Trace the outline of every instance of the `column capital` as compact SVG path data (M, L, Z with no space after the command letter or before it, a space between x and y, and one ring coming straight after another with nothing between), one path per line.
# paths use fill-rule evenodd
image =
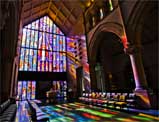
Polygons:
M139 45L131 44L127 44L127 48L124 48L124 52L129 55L141 52L141 46Z

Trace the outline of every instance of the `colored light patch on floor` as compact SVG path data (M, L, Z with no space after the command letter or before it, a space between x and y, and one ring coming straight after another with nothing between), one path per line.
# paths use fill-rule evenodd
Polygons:
M134 115L123 112L120 112L116 110L105 109L91 105L86 105L78 103L66 103L64 104L57 105L53 106L50 106L50 108L49 112L52 113L54 113L51 111L58 112L60 115L65 116L66 116L70 118L70 122L83 122L102 121L106 121L104 120L111 121L115 120L114 121L131 122L149 121L154 122L152 121L156 119L155 118L143 116L139 115ZM81 104L84 107L80 107Z
M123 122L139 122L139 120L127 118L117 118L115 119Z
M62 108L67 110L71 110L73 109L60 105L56 105L57 107Z
M154 117L154 116L141 113L139 114L140 116L149 117L147 118L155 119L159 121L159 117Z
M16 115L15 122L29 122L29 116L28 118L29 114L27 109L28 107L28 106L27 102L23 101L21 102L17 102L17 111Z
M111 111L107 109L104 109L99 111L109 113L111 114L115 114L113 115L120 113L118 112Z
M78 103L73 102L75 103L68 103L52 105L45 106L41 106L40 108L43 114L44 112L48 117L49 115L50 122L157 122L159 119L158 117L140 113L137 114L136 112L134 113L129 113L123 112L116 110L109 109L98 107L91 105L87 105ZM30 121L30 117L27 113L28 106L27 105L27 101L24 105L24 102L20 102L18 105L17 113L15 121L18 122L28 122Z
M49 122L70 122L75 121L71 118L67 117L57 117L59 118L54 118L49 120Z
M72 107L78 108L76 107L80 108L85 106L84 105L80 105L72 103L67 104L70 105Z
M59 111L56 111L53 106L47 106L47 108L42 107L43 112L44 111L50 115L50 120L53 122L59 121L60 122L62 121L63 122L63 120L63 119L60 118L64 118L64 119L65 121L64 122L67 122L67 121L70 122L77 122L75 121L82 122L86 122L90 121L90 119L80 115L81 114L77 114L73 112L69 112L67 109L67 111L65 110L61 107L61 111L57 110ZM66 119L65 119L66 116L68 118ZM59 105L61 106L63 105Z
M81 109L76 109L83 112L87 112L94 115L98 115L97 116L109 118L113 116L114 115L104 113L97 111L85 108L79 108Z
M66 112L68 113L64 114L70 117L75 119L73 120L77 120L78 117L78 121L81 122L87 121L93 118L89 118L81 116L81 115L70 112Z
M150 118L139 116L133 116L130 118L140 119L138 120L145 121L152 121L152 119Z
M82 113L82 115L88 118L96 120L100 120L100 118L96 116L86 113Z

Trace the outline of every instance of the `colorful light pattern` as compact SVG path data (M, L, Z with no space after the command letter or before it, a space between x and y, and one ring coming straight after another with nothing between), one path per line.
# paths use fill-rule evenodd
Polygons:
M36 84L36 81L18 81L18 90L17 97L19 100L34 99L35 99Z
M68 71L73 81L71 82L76 82L76 68L81 67L79 66L83 66L83 78L82 76L83 85L82 87L83 91L90 91L91 87L90 89L90 81L89 64L87 63L88 61L87 54L87 50L85 36L83 39L83 35L82 37L70 37L66 39L67 41L67 51L68 67Z
M23 27L23 33L21 45L20 59L19 66L19 71L32 71L59 72L65 72L66 70L66 44L65 37L64 35L51 19L47 16L45 16L31 23Z
M67 103L58 105L50 106L42 106L41 109L48 114L49 114L50 118L50 120L54 122L54 121L58 121L60 120L62 122L68 121L63 119L66 118L70 121L68 122L93 122L93 121L97 122L101 121L101 122L105 121L104 122L114 121L112 122L143 122L141 121L148 122L155 122L158 120L154 117L149 117L145 115L143 116L139 113L140 114L135 114L131 113L131 114L123 112L107 109L102 108L98 107L90 106L88 105L75 102L73 103Z
M58 91L57 92L57 97L59 98L63 97L62 98L66 99L67 95L66 91L67 89L67 82L65 81L52 81L52 85L54 86L54 90Z
M107 109L104 108L91 106L84 104L76 102L72 103L70 103L60 104L48 106L43 106L39 107L37 106L44 115L45 116L49 117L49 122L158 122L159 118L154 116L151 116L147 114L137 113L128 113L115 110ZM28 103L25 101L18 102L17 106L18 105L16 117L16 122L20 122L25 121L25 122L29 121L29 116L27 111L28 107ZM94 115L94 112L99 112L99 111L104 114L109 114L113 117L103 117L99 115ZM86 112L77 110L80 108L89 109L89 111L93 111L93 114ZM39 101L33 100L36 104L38 102L39 104ZM70 109L72 110L68 110L67 107ZM66 106L65 107L65 108L62 107Z
M90 114L102 117L104 117L109 118L114 116L112 114L108 114L94 110L86 108L78 108L80 109L76 109L83 112L91 113Z

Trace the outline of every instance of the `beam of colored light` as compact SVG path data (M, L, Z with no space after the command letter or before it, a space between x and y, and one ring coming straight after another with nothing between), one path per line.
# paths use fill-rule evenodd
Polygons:
M152 119L151 118L147 118L140 116L132 116L131 118L139 119L145 121L151 121Z
M109 118L113 116L114 115L104 113L97 111L89 109L84 108L81 108L77 109L77 110L90 113L91 114L96 115L102 117Z
M139 113L139 116L142 116L147 117L153 119L159 120L159 118L154 116L149 115L141 113Z
M96 116L86 113L82 113L82 115L88 118L96 120L100 120L100 118Z

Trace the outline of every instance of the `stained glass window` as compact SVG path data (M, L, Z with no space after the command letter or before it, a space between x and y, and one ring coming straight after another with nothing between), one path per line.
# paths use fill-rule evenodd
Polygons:
M56 96L57 95L56 97L59 97L57 98L61 97L65 99L66 99L67 93L66 95L67 86L67 82L65 81L52 81L52 83L53 89L57 92Z
M19 100L34 99L35 99L36 84L36 81L18 81L18 92L17 96Z
M19 71L34 71L53 72L65 72L66 70L66 39L64 34L63 33L48 16L44 16L38 20L32 22L32 23L25 26L24 25L23 32L21 46L20 58L19 67Z

